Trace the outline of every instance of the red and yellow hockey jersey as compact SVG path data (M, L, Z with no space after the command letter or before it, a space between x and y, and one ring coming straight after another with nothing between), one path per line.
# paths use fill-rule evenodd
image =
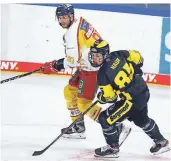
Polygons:
M85 20L85 19L81 17L78 19L76 19L65 34L63 38L64 42L66 56L64 60L64 66L65 68L74 67L79 67L87 71L95 71L99 69L97 68L92 67L88 60L88 56L89 48L93 45L96 40L101 39L101 37L99 34L90 23Z

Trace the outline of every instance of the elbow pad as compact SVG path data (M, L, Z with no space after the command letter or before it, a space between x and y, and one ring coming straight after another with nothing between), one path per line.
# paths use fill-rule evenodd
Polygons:
M129 61L135 63L135 64L140 66L141 67L142 67L144 60L140 53L139 52L134 50L130 50L129 53L129 57L126 59Z

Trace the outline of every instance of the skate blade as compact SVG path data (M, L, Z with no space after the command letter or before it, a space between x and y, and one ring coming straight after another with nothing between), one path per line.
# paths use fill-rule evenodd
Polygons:
M63 134L62 138L63 136L63 138L72 139L86 139L86 137L84 133L79 133L81 134L78 133L76 134Z
M153 155L157 155L170 151L170 147L168 146L162 148L157 152L153 153Z
M121 136L119 140L119 147L122 145L127 138L131 132L132 129L130 127L125 129L124 130L121 134Z
M100 158L119 158L119 157L118 153L114 154L111 154L103 156L95 154L94 156Z

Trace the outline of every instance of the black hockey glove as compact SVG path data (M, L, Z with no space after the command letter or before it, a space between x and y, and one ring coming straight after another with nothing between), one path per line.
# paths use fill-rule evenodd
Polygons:
M139 75L142 76L143 74L143 72L141 68L143 65L143 63L141 63L136 65L135 63L128 61L128 63L131 63L134 69L134 73L135 75Z
M100 104L106 104L107 103L104 97L103 96L102 92L99 92L97 96L98 100Z
M143 75L143 72L141 68L137 65L137 66L134 67L134 72L136 76L137 74L141 76Z
M143 72L141 68L143 65L143 61L142 63L135 65L134 66L134 73L139 75L142 76L143 74Z

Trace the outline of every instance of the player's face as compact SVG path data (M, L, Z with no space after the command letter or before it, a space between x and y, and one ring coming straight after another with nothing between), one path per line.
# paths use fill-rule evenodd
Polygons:
M101 65L103 62L103 57L101 53L92 53L93 63L94 64Z
M58 19L59 22L63 29L64 28L69 28L70 24L72 23L70 22L74 20L71 20L74 18L68 15L63 15L65 16L59 16Z

